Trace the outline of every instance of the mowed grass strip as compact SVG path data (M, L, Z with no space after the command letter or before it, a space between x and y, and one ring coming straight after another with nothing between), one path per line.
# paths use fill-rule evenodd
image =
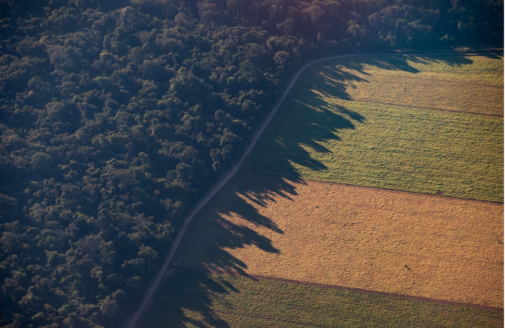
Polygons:
M450 110L461 108L458 103L474 90L469 85L454 89L454 82L438 80L433 82L434 90L425 90L414 97L412 90L432 85L426 78L417 78L421 73L409 72L413 63L407 60L401 63L393 62L389 70L379 65L369 68L372 59L353 59L347 59L343 64L337 61L312 68L300 80L253 154L251 164L259 173L314 180L383 188L498 202L503 202L503 117L479 115L433 110L422 108L436 106L425 94L437 91L455 104ZM485 96L489 105L503 107L503 87L499 87L500 99ZM450 67L433 61L422 65L434 70ZM471 57L474 62L460 65L464 67L476 65L477 58ZM471 108L482 108L470 102ZM455 73L448 74L445 78L450 79ZM438 108L444 109L442 100Z
M503 204L476 201L310 181L294 181L268 176L242 174L220 192L211 205L200 213L184 244L179 257L187 266L221 272L231 272L377 291L495 307L503 307Z
M143 328L186 327L386 327L503 327L503 312L492 311L418 301L396 299L390 297L279 282L251 279L226 275L210 274L182 269L161 286L151 306L138 327Z

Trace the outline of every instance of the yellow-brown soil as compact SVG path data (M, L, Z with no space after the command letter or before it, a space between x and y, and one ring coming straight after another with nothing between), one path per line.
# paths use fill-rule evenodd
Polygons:
M307 181L291 181L281 178L242 173L223 189L209 206L201 212L183 247L180 257L186 265L220 271L237 271L249 274L385 292L495 307L503 307L503 204L476 201L353 186Z

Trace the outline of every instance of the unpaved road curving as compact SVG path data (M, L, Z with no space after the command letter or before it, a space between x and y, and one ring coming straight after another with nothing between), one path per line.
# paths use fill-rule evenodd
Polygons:
M414 56L417 55L439 55L443 56L448 55L452 55L459 56L473 54L502 54L502 52L490 52L480 53L473 52L469 53L434 53L412 54L392 53L394 54L364 54L342 55L331 56L312 61L305 65L292 77L280 99L267 117L254 133L250 144L246 149L239 162L219 180L196 206L184 220L183 225L172 245L171 250L166 259L159 273L146 292L141 305L128 321L125 328L135 328L140 319L152 300L160 284L164 277L168 267L178 249L187 230L189 225L195 216L219 191L236 173L250 154L267 127L271 122L277 112L285 99L300 76L307 68L317 63L333 59L350 57L375 56L408 55Z

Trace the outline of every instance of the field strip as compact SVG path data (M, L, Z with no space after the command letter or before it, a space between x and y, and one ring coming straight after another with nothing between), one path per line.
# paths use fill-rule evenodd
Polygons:
M446 82L454 84L459 84L465 86L471 87L474 86L478 86L487 87L493 89L505 89L505 85L495 85L487 83L480 83L472 81L467 82L461 81L456 81L445 78L440 78L418 77L407 77L403 76L401 77L405 80L411 80L416 81L414 80L420 81L418 80L429 82L434 82L432 81L441 82ZM382 73L376 74L377 76L381 75L384 76L388 76L386 75L388 74L380 72ZM472 73L472 75L477 75L474 73ZM422 72L426 74L426 71ZM462 73L461 73L461 75L466 75ZM435 73L437 72L432 72Z
M469 112L467 111L463 112L455 110L443 109L442 108L426 107L408 105L393 103L380 102L376 101L356 100L352 100L355 102L362 103L366 103L377 104L394 106L401 107L406 107L416 109L425 109L439 111L456 113L461 114L477 115L482 116L500 117L504 117L504 115L494 114L483 113L473 112Z
M259 275L245 275L229 272L224 273L211 270L206 270L199 268L193 268L188 266L184 266L185 269L202 272L216 274L244 277L254 280L261 280L272 281L291 284L302 285L339 290L351 291L352 292L369 294L378 295L400 299L414 300L447 305L465 307L495 311L504 312L504 307L493 307L474 304L453 302L441 299L419 297L403 294L399 294L376 291L357 288L353 288L342 286L324 284L320 284L308 281L303 281L286 279Z
M433 81L448 82L450 83L471 86L480 86L499 89L503 89L504 84L500 84L496 85L494 84L486 83L472 82L474 81L467 82L455 81L447 78L425 77L421 76L417 77L409 77L403 76L402 78L406 80L410 80ZM453 74L459 74L463 76L472 75L479 75L479 73L452 73ZM378 76L388 76L388 73L378 72L373 72ZM435 74L439 72L433 71L423 71L423 73L433 73ZM491 75L488 73L480 73L482 75Z
M361 292L322 286L304 284L225 274L221 275L179 267L171 278L162 284L154 302L142 320L140 328L165 328L169 326L257 328L255 327L284 327L288 328L321 327L452 327L456 328L465 327L480 328L503 327L503 311L477 308Z
M439 57L428 58L414 57L393 57L386 58L345 59L319 65L308 74L309 83L303 84L307 79L302 79L302 87L296 91L308 93L309 89L314 92L323 91L319 96L323 98L332 94L331 86L346 92L334 93L339 98L358 101L363 100L381 103L392 103L416 107L438 108L463 112L475 112L499 115L503 115L503 61L484 57L466 57L460 61ZM474 74L480 72L486 74Z
M503 202L503 116L471 115L464 112L449 112L445 110L423 110L418 107L433 107L424 103L393 105L385 105L365 98L352 101L353 94L342 94L342 86L326 86L326 79L310 70L311 75L299 84L296 94L289 98L252 156L251 164L259 173L318 181L323 181L388 189L498 202ZM383 96L382 103L397 103L396 98L387 99ZM495 112L474 111L482 114ZM502 100L499 113L503 113Z
M301 180L289 180L285 178L245 173L236 177L198 217L198 221L189 234L179 256L184 265L220 273L235 273L346 287L401 295L498 308L503 304L503 204L375 188Z
M370 186L361 186L352 184L344 183L339 183L326 181L322 181L309 179L302 179L308 182L308 181L321 184L335 185L339 185L358 188L373 190L380 190L393 193L405 194L418 195L429 197L444 198L458 200L466 200L479 203L488 204L504 205L504 202L493 201L474 199L463 198L452 196L445 195L441 194L437 195L438 194L430 194L426 193L409 191L401 190L390 189L378 187ZM272 177L268 174L253 173L257 176Z
M258 127L254 133L249 144L238 163L227 172L221 178L197 204L184 220L180 231L175 239L160 271L148 288L139 307L127 321L126 328L132 328L136 327L139 320L151 302L162 280L165 276L168 267L175 255L191 222L196 215L221 189L237 172L244 162L249 156L266 129L272 121L276 114L298 79L306 69L317 63L333 59L353 57L380 56L388 56L391 54L363 54L353 55L336 55L323 58L312 61L304 65L286 84L286 88L279 100L265 119ZM472 52L470 53L444 54L434 54L427 53L423 56L436 55L463 56L472 55L476 53ZM487 52L487 54L498 54L503 55L502 51L496 52ZM408 54L413 56L416 54Z

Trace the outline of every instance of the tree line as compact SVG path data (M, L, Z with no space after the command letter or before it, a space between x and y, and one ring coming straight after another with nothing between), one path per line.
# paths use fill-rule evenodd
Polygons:
M269 110L290 74L309 59L327 54L385 50L404 47L421 48L480 42L501 46L503 41L503 1L497 0L260 0L108 0L0 0L0 7L0 279L1 287L0 327L121 327L128 313L137 307L147 286L159 269L184 216L225 170L239 158L253 131Z

